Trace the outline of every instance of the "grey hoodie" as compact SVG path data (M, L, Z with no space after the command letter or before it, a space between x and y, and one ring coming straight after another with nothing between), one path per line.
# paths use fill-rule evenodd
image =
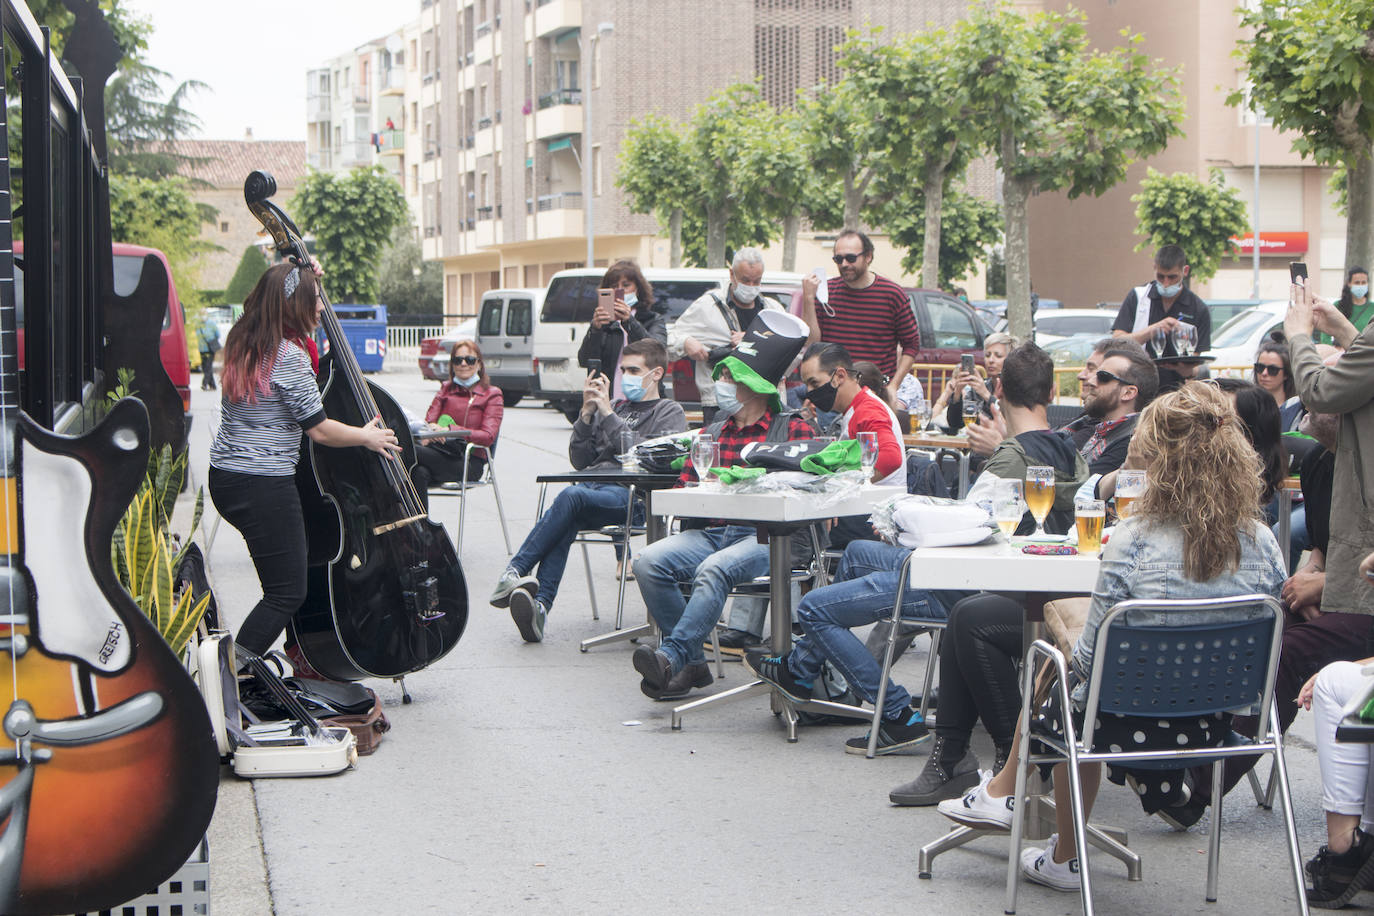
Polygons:
M654 400L635 403L623 399L612 406L613 413L603 417L597 412L590 423L584 422L580 416L575 423L569 445L569 459L575 469L581 470L605 467L618 467L617 455L621 453L620 434L625 429L633 431L636 443L664 435L686 431L687 423L683 408L675 401L661 397Z

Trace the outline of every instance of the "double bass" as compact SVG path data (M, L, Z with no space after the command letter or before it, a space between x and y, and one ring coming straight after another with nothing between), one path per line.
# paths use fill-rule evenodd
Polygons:
M368 677L401 678L442 658L460 639L467 623L468 601L465 579L455 548L442 526L431 519L410 478L416 449L404 413L387 392L365 379L334 311L325 298L320 323L329 346L318 367L322 398L327 417L359 427L377 417L395 433L403 451L397 457L360 449L321 448L304 438L296 479L306 523L309 563L306 600L292 622L293 633L308 662L320 673L335 680L352 681ZM289 217L270 200L277 187L271 174L258 170L247 177L243 191L248 208L269 233L279 254L308 270L312 262L299 231Z

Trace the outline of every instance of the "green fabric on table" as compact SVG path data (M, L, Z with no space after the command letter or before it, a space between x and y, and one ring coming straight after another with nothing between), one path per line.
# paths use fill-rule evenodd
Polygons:
M685 468L686 460L687 460L686 456L680 456L672 461L670 466L673 471L681 472Z
M800 463L801 470L815 474L831 474L843 471L858 470L862 467L861 454L861 444L856 440L838 440L829 444L820 452L803 458Z
M437 420L437 425L442 428L446 429L455 426L456 422L452 416L447 414L441 414Z
M1358 718L1362 721L1374 721L1374 695L1361 707L1358 713Z
M715 475L722 483L727 485L758 478L767 473L766 468L738 467L714 467L709 469L709 473Z

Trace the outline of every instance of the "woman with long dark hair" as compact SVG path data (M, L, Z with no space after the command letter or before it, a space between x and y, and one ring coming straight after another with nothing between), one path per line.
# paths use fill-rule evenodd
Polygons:
M428 409L425 420L433 430L454 427L470 430L467 440L419 440L416 452L417 462L411 477L422 495L435 483L461 480L464 472L464 457L467 442L490 449L495 446L503 416L503 399L501 390L489 382L481 350L474 340L459 340L452 347L449 362L450 379L442 385ZM467 461L467 481L474 481L481 477L486 464L485 458L474 454Z
M1369 270L1360 266L1352 266L1347 272L1341 295L1336 304L1338 311L1348 319L1358 331L1362 331L1374 315L1374 307L1369 300Z
M1231 397L1245 434L1261 460L1261 503L1272 526L1277 509L1276 496L1286 477L1288 461L1287 454L1282 442L1280 413L1271 395L1255 384L1242 379L1220 378L1214 384Z
M1281 432L1295 429L1304 411L1300 400L1297 396L1296 384L1293 379L1290 353L1287 342L1268 337L1259 346L1253 368L1253 381L1273 398L1279 409L1281 422Z
M599 288L616 290L616 297L613 309L607 310L598 303L578 353L578 364L587 369L590 360L600 360L601 370L612 383L611 394L613 399L624 397L619 385L619 357L624 345L650 336L667 347L667 327L663 314L656 309L653 289L634 260L622 259L611 265L600 281Z
M326 418L316 377L318 357L312 334L324 301L318 295L317 272L285 263L269 268L246 299L243 315L229 333L225 346L221 424L210 451L209 492L218 513L244 536L264 593L240 627L236 642L257 654L265 653L283 632L307 596L307 541L301 505L294 481L302 432L317 444L335 447L363 447L388 456L401 451L394 433L375 419L360 428ZM288 644L287 651L299 671L302 667L299 654Z

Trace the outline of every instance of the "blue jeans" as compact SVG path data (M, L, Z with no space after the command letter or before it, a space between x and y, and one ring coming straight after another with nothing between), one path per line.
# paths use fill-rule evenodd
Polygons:
M629 490L626 486L602 483L581 483L567 487L558 493L552 504L534 526L509 564L522 575L528 575L537 565L539 586L537 598L547 610L552 607L565 569L569 550L578 531L624 524ZM641 525L644 521L643 504L636 504L632 524Z
M876 541L854 541L847 546L833 584L807 593L798 608L798 618L805 633L788 658L788 667L798 679L805 681L819 677L824 662L830 660L860 697L871 703L876 701L882 665L850 630L889 617L902 565L910 550ZM903 593L902 616L910 618L947 618L949 608L966 593L935 591L908 587ZM884 702L884 718L897 719L909 707L913 699L905 688L890 681Z
M660 648L670 659L674 673L689 664L705 661L702 645L719 618L730 588L769 573L768 545L756 543L755 528L731 525L682 532L649 545L634 561L634 570L642 597L664 636ZM684 598L681 586L690 583L690 598Z

